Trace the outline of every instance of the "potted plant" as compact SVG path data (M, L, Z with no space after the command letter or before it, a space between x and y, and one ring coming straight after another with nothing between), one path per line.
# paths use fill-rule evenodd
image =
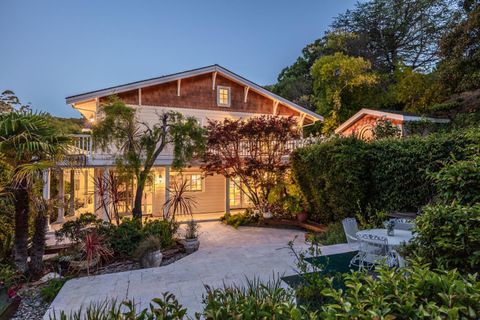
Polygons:
M262 212L261 213L264 219L269 219L273 218L273 214L269 205L268 202L262 202L264 203L260 203L257 207L258 213Z
M198 250L199 246L198 233L198 226L197 222L193 219L191 219L191 220L187 222L184 243L183 242L185 249L186 253L191 253Z
M289 195L285 202L284 210L290 213L292 217L292 218L296 218L299 223L305 223L307 220L308 216L302 205L302 203L300 199L295 196L293 196Z
M159 238L155 236L151 235L141 241L135 252L134 256L139 260L142 267L146 268L159 267L163 259L163 255L161 251L161 242Z

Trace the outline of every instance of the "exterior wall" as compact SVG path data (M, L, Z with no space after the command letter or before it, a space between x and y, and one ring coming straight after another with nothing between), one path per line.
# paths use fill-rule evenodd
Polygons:
M225 212L225 202L226 196L225 192L226 188L226 181L225 177L216 174L212 176L207 176L202 179L203 186L202 187L202 191L188 192L186 193L190 196L196 201L196 206L193 211L193 213L208 213ZM200 168L189 168L182 171L185 173L196 173L201 174ZM172 176L176 173L172 172Z
M180 108L210 110L224 112L236 112L249 113L272 114L273 110L273 100L257 93L252 90L248 91L247 103L244 99L244 86L228 79L219 74L216 77L214 90L212 90L213 79L211 73L182 79L180 83L180 96L177 95L177 81L175 81L148 87L141 88L141 104L148 106L159 106L173 108ZM217 106L217 86L223 86L230 87L231 91L231 103L230 107ZM126 104L139 105L139 89L117 94ZM299 116L299 113L280 103L277 109L279 115L288 115ZM100 102L104 102L109 98L103 97Z
M399 120L382 117L371 115L365 115L354 123L349 127L342 132L341 135L346 136L350 136L355 135L362 139L368 140L372 131L376 124L378 120L383 119L389 120L393 125L397 125L401 129L403 125L402 121Z
M75 198L77 205L83 204L75 209L75 215L79 215L87 212L94 213L100 218L104 217L103 210L100 205L100 199L94 196L95 190L93 180L94 176L98 177L103 175L105 168L87 168L83 169L75 169L75 190ZM187 192L188 195L194 198L197 204L192 213L213 213L225 211L226 187L226 179L220 175L209 176L202 178L202 191ZM152 182L146 186L142 209L144 214L150 214L154 217L161 217L163 213L163 207L165 202L166 186L166 172L165 167L155 167L152 171ZM64 170L64 186L70 186L70 169ZM195 173L202 174L201 170L197 167L183 170L184 173ZM170 180L171 182L176 172L170 172ZM119 212L124 215L130 212ZM68 212L68 206L65 211ZM95 208L99 209L95 212ZM67 196L70 193L66 192ZM98 203L94 204L95 200Z

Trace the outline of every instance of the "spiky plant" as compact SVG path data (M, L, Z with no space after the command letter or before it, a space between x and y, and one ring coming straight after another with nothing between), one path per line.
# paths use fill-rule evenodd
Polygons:
M175 180L172 188L166 188L171 195L169 199L164 203L164 218L167 219L174 220L177 215L192 215L193 208L196 208L197 203L194 196L188 194L189 182L186 180L179 181Z

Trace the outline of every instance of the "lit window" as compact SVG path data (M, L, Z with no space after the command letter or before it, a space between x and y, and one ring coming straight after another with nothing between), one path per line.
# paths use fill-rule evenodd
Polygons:
M173 184L175 180L178 184L182 183L186 180L186 191L191 192L203 191L203 185L202 178L201 174L178 174L173 176L170 183L170 187L173 191Z
M217 102L218 106L229 107L230 105L231 100L230 93L230 87L217 86Z

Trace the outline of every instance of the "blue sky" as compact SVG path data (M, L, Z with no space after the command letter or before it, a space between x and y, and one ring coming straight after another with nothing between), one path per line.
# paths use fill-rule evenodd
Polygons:
M25 102L29 102L37 109L44 110L58 116L79 117L78 113L65 103L64 98L70 95L217 63L261 85L273 83L282 68L294 62L305 45L322 36L335 15L353 7L356 0L320 0L216 1L212 0L180 1L118 1L16 0L0 0L0 91L11 89Z

